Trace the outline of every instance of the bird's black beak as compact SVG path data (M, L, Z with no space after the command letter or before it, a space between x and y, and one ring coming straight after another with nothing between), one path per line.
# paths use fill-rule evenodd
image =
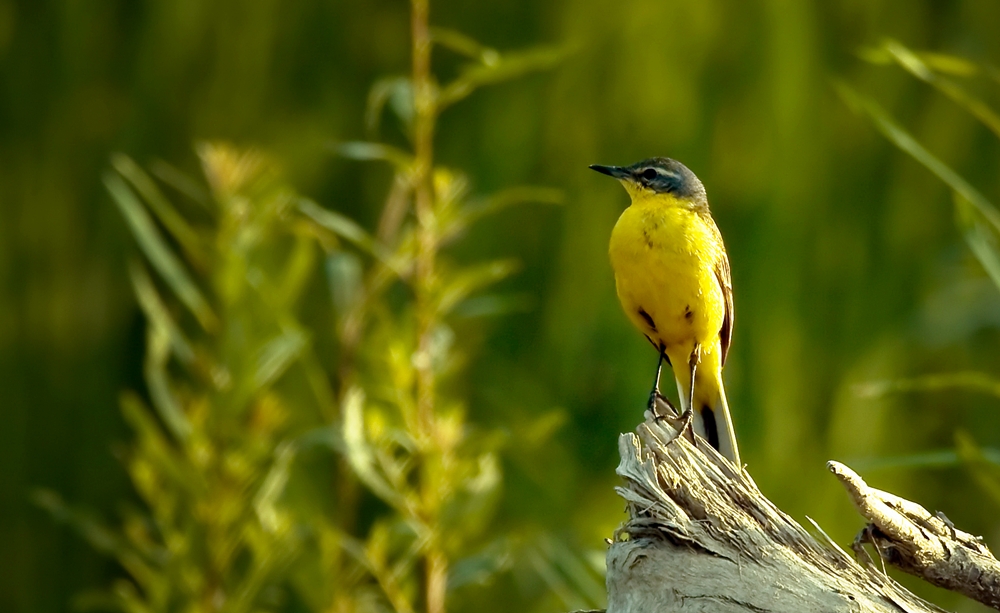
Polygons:
M618 166L606 166L594 164L589 166L589 168L596 171L618 179L624 179L630 177L630 173L625 168Z

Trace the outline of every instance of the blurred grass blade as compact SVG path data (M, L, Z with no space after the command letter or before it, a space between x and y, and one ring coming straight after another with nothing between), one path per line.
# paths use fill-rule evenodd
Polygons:
M564 203L564 193L559 189L530 186L521 186L507 189L494 194L474 200L464 207L455 215L443 225L441 232L443 236L442 242L446 242L459 234L474 223L485 217L496 213L509 207L526 203L535 203L559 205Z
M406 171L412 166L413 158L409 153L392 146L379 143L360 141L350 141L334 145L334 150L339 154L348 158L363 161L385 161L391 163L402 172Z
M296 236L293 250L287 259L285 267L280 276L280 285L276 289L276 300L279 309L284 310L290 309L299 299L303 291L311 279L316 259L316 246L313 237L301 235Z
M267 343L260 351L257 357L253 381L256 390L270 385L283 375L290 365L298 359L307 345L307 337L303 332L293 329L289 329Z
M496 61L490 64L475 64L466 68L459 77L444 87L438 97L437 106L438 112L463 99L480 87L513 79L528 73L550 69L558 63L567 55L568 51L565 47L539 47L523 51L500 54Z
M928 66L934 71L955 76L964 77L972 77L984 71L979 65L963 57L947 54L931 52L920 52L915 54Z
M964 461L958 452L953 449L946 449L907 455L873 458L852 459L850 464L858 470L868 471L898 469L936 469L951 468L962 465ZM1000 449L994 448L979 448L978 452L981 459L991 464L1000 466Z
M353 220L341 214L322 207L310 200L303 198L299 200L299 210L317 224L384 262L388 261L389 257L375 239Z
M482 44L470 37L456 30L440 27L432 27L430 31L432 41L450 50L477 61L487 66L496 66L500 60L500 55L498 51Z
M475 292L499 281L509 276L519 268L518 262L511 260L500 260L468 267L449 276L451 280L443 289L438 300L438 309L443 314L448 314L461 302Z
M1000 397L1000 380L988 374L977 372L958 372L952 373L931 374L913 378L877 381L867 382L854 386L854 391L860 396L867 398L879 398L896 393L961 390L978 392Z
M546 543L551 537L541 539L537 546L530 549L527 555L529 563L547 587L561 602L562 608L573 611L591 609L591 603L586 600L576 588L567 581L551 558L551 554L547 550Z
M144 367L144 373L151 401L164 423L177 440L182 442L187 441L191 431L191 426L180 403L174 395L167 371L167 363L170 355L171 339L169 332L161 327L150 325L147 331L147 349Z
M869 471L899 469L930 468L948 468L960 465L961 461L956 451L950 449L946 450L940 450L908 455L885 457L851 459L849 464L859 471Z
M468 298L457 304L452 312L455 316L465 318L494 317L514 313L523 313L532 311L537 306L537 300L534 295L527 293L519 293L517 294L489 294Z
M961 86L935 73L920 57L898 42L893 40L889 40L884 43L884 48L896 63L912 75L934 87L983 123L996 135L1000 138L1000 117L985 103L980 99L967 93Z
M343 409L343 439L346 458L357 476L372 492L384 501L398 509L404 508L403 499L376 470L374 453L369 445L365 431L364 414L365 395L360 389L355 387L346 392Z
M989 64L980 64L959 56L932 52L919 52L908 50L911 54L932 71L957 77L968 78L982 75L1000 84L1000 70ZM884 43L876 47L866 47L859 50L858 55L862 60L878 65L885 65L896 63L896 59Z
M1000 289L1000 212L983 195L949 167L934 156L898 125L873 101L858 94L845 84L839 82L838 90L851 107L864 111L873 120L877 128L893 143L927 168L953 189L956 217L965 239L973 253L984 267L996 286ZM915 65L912 56L904 56L911 67Z
M932 52L920 52L907 50L922 63L934 71L955 76L966 77L972 77L977 75L981 72L987 72L981 66L963 57ZM903 46L893 39L886 39L882 44L872 47L863 47L858 50L857 54L859 58L869 63L877 65L889 65L897 62L887 45L892 44Z
M164 329L167 333L175 356L184 364L189 365L193 362L195 357L193 349L178 325L173 320L144 267L138 261L130 261L129 266L129 275L140 306L148 321L148 325Z
M840 95L851 108L864 112L872 120L879 131L894 144L928 169L954 190L956 194L973 206L980 215L1000 232L1000 213L991 202L963 178L932 154L896 123L892 119L880 106L870 99L859 94L842 81L835 84Z
M1000 239L998 227L988 222L985 216L958 192L954 192L954 200L956 208L956 219L966 241L973 253L980 262L995 285L1000 289Z
M75 529L97 550L117 557L123 552L124 544L115 531L104 526L89 514L70 507L57 492L44 488L40 488L31 493L31 499L34 504L48 512L57 521L71 525Z
M157 481L164 478L188 492L197 495L204 491L204 482L198 473L180 461L175 453L175 446L165 438L162 427L139 398L134 393L124 393L121 399L122 416L136 434L138 452L142 454L143 462L155 464ZM139 481L140 477L144 479L150 476L145 468L140 476L132 470L132 477L138 489L146 496L151 493L143 490L145 483Z
M987 457L968 433L963 431L959 431L955 433L956 450L959 456L982 491L988 495L996 505L1000 506L1000 466Z
M448 580L448 590L453 591L466 585L473 584L485 585L497 574L511 567L513 561L507 536L501 536L492 542L484 549L473 555L457 560L450 570Z
M199 266L204 265L206 261L206 256L199 237L186 221L176 210L150 177L128 156L121 154L113 154L111 160L112 165L118 173L130 182L142 197L159 220L177 241L190 258Z
M157 159L150 162L150 171L161 181L170 186L207 210L212 210L210 195L203 187L185 173L163 160Z
M338 317L344 317L358 304L362 296L362 282L363 270L361 261L355 254L337 250L326 257L326 271L334 310Z
M127 222L140 247L150 262L180 299L193 313L203 328L211 332L217 328L218 320L200 291L191 279L179 260L174 254L139 200L128 186L117 174L105 173L104 182Z
M114 557L132 576L140 587L148 589L153 582L155 574L146 560L113 530L109 529L89 513L66 504L57 492L42 488L31 493L32 502L49 513L57 521L70 526L98 551Z
M374 134L378 129L383 111L387 103L402 123L408 129L412 126L414 114L412 83L408 77L387 77L376 81L369 92L365 114L365 124L370 134Z
M280 444L274 453L274 460L253 501L253 505L258 518L264 529L272 533L276 533L288 527L287 513L278 510L278 501L284 491L290 476L291 467L297 453L296 444L285 441Z

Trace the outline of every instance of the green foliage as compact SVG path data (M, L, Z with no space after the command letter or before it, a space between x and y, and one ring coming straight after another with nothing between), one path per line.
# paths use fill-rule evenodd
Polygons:
M873 100L858 93L845 83L836 83L838 90L844 100L857 111L864 112L887 139L939 178L952 190L956 224L969 248L996 287L1000 291L1000 210L967 180L934 155ZM989 129L996 137L1000 138L1000 116L984 102L946 75L969 78L985 75L996 77L994 71L980 67L965 58L944 54L916 53L894 40L886 40L879 48L866 50L860 55L872 63L895 63L911 75L932 86ZM960 462L969 470L985 493L996 503L1000 503L1000 487L996 479L997 449L980 450L969 433L958 431L955 452L924 454L889 461L895 466L943 466ZM979 391L994 396L1000 395L1000 384L994 376L973 372L960 373L934 373L913 378L869 383L857 386L859 393L871 397L877 397L892 392L959 390Z
M558 190L520 187L473 199L463 173L430 164L430 149L411 155L387 144L352 142L338 147L346 157L392 162L395 174L377 237L346 216L298 195L282 180L277 164L262 153L209 143L199 148L207 191L168 168L163 174L184 193L209 194L207 216L173 205L155 180L130 158L116 154L104 181L146 259L129 265L133 288L147 323L144 372L150 406L134 393L123 394L122 409L135 437L123 459L145 509L129 509L120 528L109 528L47 490L38 491L35 502L77 529L95 548L115 558L128 574L109 591L80 601L135 613L280 610L297 601L311 610L382 610L442 613L451 592L490 581L520 558L538 558L536 546L515 529L491 530L503 482L498 453L507 437L469 424L460 383L466 348L452 324L471 315L499 314L510 301L482 293L517 270L516 261L498 260L465 264L446 257L445 249L479 219L522 201L560 202ZM467 71L421 112L437 113L481 85L497 82L552 63L557 55L551 49L504 57L455 32L437 30L434 41L477 57L482 65ZM326 272L334 330L332 363L320 359L315 347L316 322L303 320L301 303L322 267ZM565 602L578 602L573 589L587 588L591 603L601 600L592 575L554 538L536 534L545 547L563 550L553 558L575 566L577 588L571 588L543 562L538 568L543 580L561 587ZM415 122L408 79L377 82L372 91L370 119L388 99L403 123ZM335 476L326 483L299 460L324 449ZM417 191L426 187L430 196L426 211L413 211ZM369 515L370 495L385 508Z
M488 524L448 565L450 611L563 611L599 605L603 542L624 516L615 487L616 435L639 421L655 356L620 311L607 256L607 239L628 197L586 168L663 154L681 160L702 178L732 262L737 323L724 377L743 453L756 482L785 512L813 517L837 542L848 543L860 527L840 488L821 468L832 457L862 470L874 485L946 512L962 528L989 537L997 528L996 512L956 451L956 431L968 432L988 462L998 459L1000 416L990 382L1000 371L1000 294L956 223L955 191L832 96L827 75L838 75L994 205L999 147L990 126L920 74L959 85L967 98L1000 109L998 3L921 0L772 3L654 0L625 2L514 0L490 3L434 2L427 36L432 42L429 100L462 78L534 53L517 51L540 40L575 43L550 72L539 62L514 83L482 87L435 116L433 166L465 195L453 200L463 213L433 267L439 277L496 261L517 261L518 272L449 306L427 348L447 353L434 389L437 410L461 414L466 444L455 452L473 463L477 452L497 458L502 479ZM0 132L0 567L0 611L58 613L84 588L109 585L128 571L32 504L28 493L45 486L71 504L105 545L119 543L126 517L150 515L122 468L137 440L116 400L123 389L134 390L174 448L203 426L187 417L191 398L219 388L210 405L229 411L262 384L288 411L257 487L277 494L260 512L278 524L290 508L303 532L298 557L263 599L286 611L321 610L345 592L368 609L387 606L379 582L345 548L345 534L365 551L373 524L399 515L357 479L344 450L341 430L346 389L360 389L364 414L384 416L384 431L407 428L370 369L390 361L391 334L416 335L414 274L399 240L416 241L412 178L417 120L408 2L179 2L168 0L22 3L0 0ZM273 227L295 226L294 235L263 247L246 271L233 259L247 239L219 226L223 211L190 146L207 138L258 144L279 161L292 199ZM173 278L136 243L131 222L101 181L108 168L136 199L194 291L209 308L197 316L176 292ZM399 581L413 607L424 608L425 563L418 560L415 573ZM401 519L380 554L390 569L412 535ZM373 475L382 477L375 425L363 424ZM889 381L882 394L857 395L857 385ZM566 206L508 206L526 199L566 201ZM517 184L551 185L549 192L504 189ZM241 287L266 307L231 297ZM883 48L888 35L911 52ZM974 218L990 243L991 221ZM851 53L862 46L877 64ZM947 609L958 604L924 592ZM271 289L252 289L266 275Z

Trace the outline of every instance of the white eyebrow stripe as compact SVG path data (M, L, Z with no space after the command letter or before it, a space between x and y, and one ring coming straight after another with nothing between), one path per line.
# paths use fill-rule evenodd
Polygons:
M652 167L657 174L662 177L666 177L674 179L678 179L681 177L676 173L662 168L656 167Z

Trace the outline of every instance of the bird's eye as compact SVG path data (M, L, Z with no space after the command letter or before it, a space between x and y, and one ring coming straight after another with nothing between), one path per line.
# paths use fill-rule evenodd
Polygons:
M645 180L650 181L657 177L657 171L653 168L648 168L643 171L641 175Z

